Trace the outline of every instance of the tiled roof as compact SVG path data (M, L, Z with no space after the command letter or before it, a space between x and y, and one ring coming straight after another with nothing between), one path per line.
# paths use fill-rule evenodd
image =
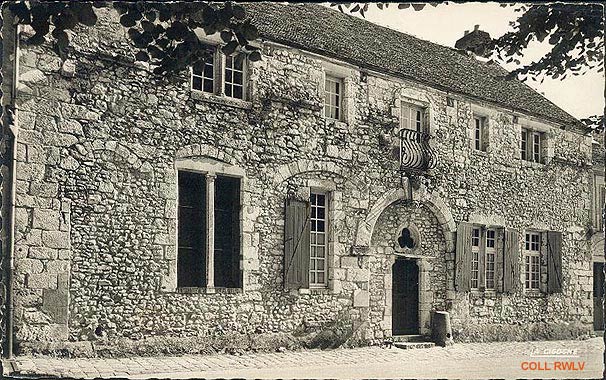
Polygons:
M504 79L505 70L496 64L481 62L454 49L414 37L317 4L285 4L264 2L245 4L247 11L253 18L262 38L281 43L394 75L418 81L436 88L496 103L511 109L569 125L580 124L578 120L520 81Z

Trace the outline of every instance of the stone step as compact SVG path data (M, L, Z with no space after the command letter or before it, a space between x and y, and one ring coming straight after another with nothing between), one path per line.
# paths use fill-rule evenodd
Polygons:
M396 335L391 337L391 341L394 342L426 342L430 341L429 337L422 335Z
M435 347L435 343L431 342L395 342L393 345L398 348L403 349L424 349L431 348Z

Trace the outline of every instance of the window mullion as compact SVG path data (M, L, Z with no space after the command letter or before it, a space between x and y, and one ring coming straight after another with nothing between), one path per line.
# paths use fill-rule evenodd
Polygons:
M225 56L222 53L219 47L217 46L214 54L215 60L215 84L216 82L215 89L215 93L220 96L225 96L224 85Z
M215 215L214 209L215 187L215 183L216 175L212 174L206 174L206 181L206 232L206 278L207 280L206 287L209 292L214 291L214 249L215 227L214 223Z

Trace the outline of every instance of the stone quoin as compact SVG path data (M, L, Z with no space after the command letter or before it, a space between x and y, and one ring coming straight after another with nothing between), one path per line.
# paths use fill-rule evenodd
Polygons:
M349 344L377 344L401 334L431 335L432 312L449 311L454 341L549 339L578 336L592 331L593 316L591 252L587 236L592 217L591 137L578 121L520 82L502 79L506 73L499 65L316 5L246 4L260 32L261 61L239 64L217 51L218 38L200 36L216 54L211 64L167 77L155 77L144 63L131 62L135 51L114 9L100 9L98 25L74 33L69 61L63 63L49 44L12 46L16 28L6 21L3 26L3 106L14 106L14 115L3 120L4 143L16 147L2 170L4 235L4 253L12 251L12 316L2 310L4 342L10 332L16 352L36 352L94 342L119 353L119 342L210 340L230 336L229 345L251 348L259 336L286 346L298 341L310 345L324 333L331 341Z

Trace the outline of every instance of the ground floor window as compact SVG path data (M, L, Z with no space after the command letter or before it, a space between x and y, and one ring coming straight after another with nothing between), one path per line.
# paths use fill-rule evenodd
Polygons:
M240 250L240 178L179 170L178 175L178 230L177 287L236 288L241 287Z
M285 211L285 229L284 242L285 254L284 261L285 287L293 289L324 288L328 286L328 269L329 245L328 241L329 227L329 192L306 189L300 192L309 194L304 196L299 195L287 197Z
M322 287L326 286L326 248L327 206L325 193L311 192L310 197L310 224L310 274L310 286L314 287Z
M532 290L539 290L540 280L540 253L541 237L540 233L528 232L525 235L524 255L525 259L525 289Z
M486 232L486 239L485 258L486 256L485 273L486 289L495 289L495 273L496 251L496 230L492 229L488 229Z
M471 245L472 249L471 256L471 289L479 289L479 266L480 244L481 230L478 228L473 228L472 231Z

